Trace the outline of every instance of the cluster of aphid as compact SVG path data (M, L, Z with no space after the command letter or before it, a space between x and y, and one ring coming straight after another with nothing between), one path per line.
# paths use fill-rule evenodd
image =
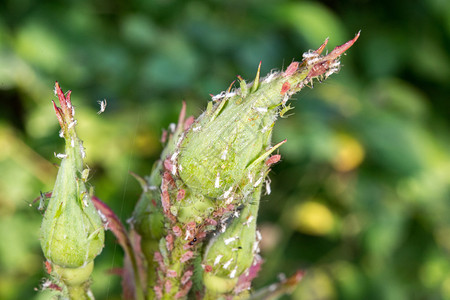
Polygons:
M338 72L340 68L340 63L339 59L335 59L330 62L328 61L324 62L322 61L324 57L320 56L320 54L315 51L307 51L309 52L305 52L302 56L305 63L309 66L314 66L315 64L322 63L326 63L327 65L327 69L323 75L322 75L324 80L325 79L334 73Z
M356 38L322 56L327 40L317 50L304 53L302 62L293 62L282 72L271 72L260 80L260 63L255 80L248 84L238 75L239 88L233 88L234 81L226 91L213 95L206 111L197 119L189 118L184 121L184 106L177 125L173 124L161 139L167 143L157 167L152 173L148 187L155 185L155 189L144 188L148 195L146 208L136 209L135 227L143 229L140 233L144 241L148 235L140 224L146 218L138 213L142 211L154 217L160 213L164 221L158 245L148 257L157 262L157 274L153 290L157 298L184 297L192 285L192 270L199 262L203 272L203 284L208 292L224 295L236 295L250 287L251 273L262 262L258 255L261 236L256 229L256 218L262 187L270 194L270 181L267 176L271 165L279 161L281 157L274 153L286 140L271 147L271 132L277 117L283 117L291 107L285 104L293 95L315 79L322 80L340 70L339 56L355 42ZM218 282L222 283L221 287L214 286ZM154 235L149 238L159 240Z
M260 80L260 62L254 82L248 83L238 75L239 88L233 88L234 82L222 93L213 96L205 112L198 119L186 118L184 105L177 125L171 124L168 132L164 132L162 140L166 145L158 162L148 178L137 177L144 191L136 207L130 223L140 237L142 253L146 260L147 274L146 291L140 291L141 298L185 299L195 282L205 288L197 292L197 298L203 295L208 298L245 296L263 261L258 254L261 235L255 228L261 194L264 186L267 195L271 192L268 174L272 165L278 162L282 156L274 153L286 140L272 146L271 132L278 117L283 117L291 108L286 102L296 93L315 79L323 80L340 69L339 57L359 38L359 33L354 39L336 48L328 54L322 56L327 40L317 50L304 53L302 62L293 62L282 72L273 71ZM94 259L101 251L104 241L104 229L108 228L115 231L135 270L135 280L140 283L138 260L141 256L136 251L119 220L98 201L90 190L86 186L90 168L84 165L85 150L75 131L75 110L70 100L70 91L65 95L57 83L54 88L61 107L53 104L61 129L59 136L66 140L66 152L54 155L62 160L53 192L42 195L39 208L50 196L41 229L41 245L47 260L46 268L56 281L44 281L42 289L61 289L72 298L91 297L89 278ZM105 112L107 101L101 100L99 114ZM135 284L137 296L141 284ZM194 277L194 268L199 275ZM270 286L275 290L279 285Z

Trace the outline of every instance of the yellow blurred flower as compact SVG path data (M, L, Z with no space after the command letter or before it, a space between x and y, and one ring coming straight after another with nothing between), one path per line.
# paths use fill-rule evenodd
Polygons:
M362 162L364 160L365 152L363 147L358 140L351 136L347 134L339 134L335 137L336 139L337 153L333 160L333 165L335 169L339 171L344 172L350 171L358 167Z
M334 226L334 218L332 212L324 205L318 202L314 201L308 201L303 203L302 203L295 206L293 212L293 217L291 225L297 230L303 233L314 235L325 235L331 232Z

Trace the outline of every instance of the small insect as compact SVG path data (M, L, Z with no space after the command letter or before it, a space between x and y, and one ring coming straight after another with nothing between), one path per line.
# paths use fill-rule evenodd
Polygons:
M87 182L89 177L90 169L88 166L86 166L86 170L85 168L81 173L81 179L84 181L82 182Z
M283 76L285 77L290 76L294 74L298 68L299 64L298 62L292 62L288 67L284 73Z
M287 81L282 85L281 92L280 90L281 95L285 94L290 88L291 86L289 82Z
M218 172L215 180L215 182L214 187L217 188L221 187L220 186L220 175Z
M67 157L67 154L58 153L58 155L55 151L54 156L59 159L63 159Z
M307 60L307 65L313 65L319 62L321 59L320 57L317 57L313 58Z
M190 246L192 246L198 241L197 237L194 237L189 243Z
M230 273L229 277L232 278L234 278L236 274L237 270L237 265Z
M69 124L67 128L69 129L73 127L77 124L77 120L74 120L70 123Z
M303 53L302 57L305 59L309 59L318 57L319 55L320 54L315 51L309 51L304 53Z
M218 101L222 99L226 96L226 92L224 91L222 91L222 92L216 95L211 95L212 100L214 101Z
M45 261L45 267L48 274L51 274L52 270L52 266L50 262L49 261Z
M103 100L101 100L97 101L100 106L100 110L97 113L98 115L104 112L106 108L107 104L107 100L105 99Z

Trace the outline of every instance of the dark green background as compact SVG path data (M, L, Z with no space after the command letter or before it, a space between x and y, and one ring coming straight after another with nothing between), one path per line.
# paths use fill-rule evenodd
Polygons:
M227 88L238 74L251 81L258 64L262 60L262 73L285 67L294 59L301 59L302 52L318 47L329 36L329 49L350 39L361 29L361 37L342 59L343 69L322 84L317 84L295 96L293 115L278 122L274 132L274 142L289 139L281 148L282 160L271 174L273 195L263 197L260 218L265 239L275 244L263 247L262 255L268 259L255 285L260 287L274 281L281 272L289 275L300 268L308 272L291 299L450 299L450 96L450 2L445 0L413 1L291 1L284 0L248 1L117 0L69 1L3 0L0 4L0 299L50 299L51 294L34 292L44 275L43 258L38 241L41 215L30 203L42 191L51 191L56 174L54 152L63 151L63 140L58 137L58 125L51 103L54 83L57 79L64 90L72 89L73 104L77 107L78 132L84 144L96 194L112 207L125 223L140 193L140 186L128 173L148 174L161 149L159 141L161 129L176 121L182 99L188 103L188 113L198 116L205 107L210 93L215 94ZM121 265L122 251L108 232L106 248L96 262L93 289L97 299L120 299L119 278L106 272ZM98 100L108 100L106 112L97 116Z

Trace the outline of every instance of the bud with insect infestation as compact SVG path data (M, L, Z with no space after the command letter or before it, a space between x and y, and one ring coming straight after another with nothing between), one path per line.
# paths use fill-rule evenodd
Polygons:
M85 152L82 142L78 137L75 128L74 110L70 98L70 91L65 95L57 82L55 83L55 92L59 100L60 108L53 102L54 107L61 129L60 136L65 139L65 153L57 156L61 161L55 185L45 212L41 227L41 246L51 270L52 275L57 284L61 286L71 299L90 299L89 280L93 267L93 260L101 252L104 245L104 230L101 218L91 200L92 194L86 186L89 169L84 165Z
M285 71L269 73L264 79L260 77L260 64L253 82L248 83L238 75L238 87L233 88L233 82L226 91L212 97L205 112L195 120L191 118L185 119L185 108L184 103L178 124L170 130L162 155L148 178L139 179L144 191L135 209L132 224L142 238L141 245L148 264L148 286L153 287L148 294L161 299L185 298L192 286L203 286L199 293L207 299L245 296L248 292L243 286L250 287L252 276L246 276L254 266L261 264L258 253L260 236L255 228L261 194L264 185L268 195L271 187L267 178L271 165L281 160L277 150L286 140L272 144L272 131L276 121L292 108L287 103L291 96L308 86L312 86L314 81L322 81L340 69L339 57L359 38L359 32L355 38L336 48L326 55L322 55L328 39L317 49L306 52L301 62L292 62Z

